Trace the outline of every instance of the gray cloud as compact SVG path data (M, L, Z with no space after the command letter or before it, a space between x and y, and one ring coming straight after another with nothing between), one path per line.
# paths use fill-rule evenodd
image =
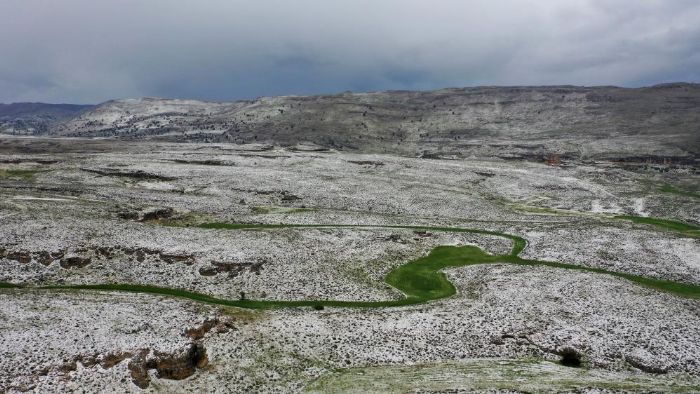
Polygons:
M184 97L217 100L249 98L265 95L303 94L394 89L428 89L449 86L528 84L570 84L634 86L672 81L700 81L700 2L693 0L651 0L635 2L624 0L430 0L308 0L204 1L156 0L3 0L0 4L0 101L98 102L117 97L140 96Z

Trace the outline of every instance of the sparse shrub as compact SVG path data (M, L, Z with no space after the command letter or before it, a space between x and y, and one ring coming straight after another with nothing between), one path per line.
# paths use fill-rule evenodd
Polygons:
M559 352L561 357L560 364L565 366L579 368L582 364L582 358L581 354L577 351L571 348L566 348Z

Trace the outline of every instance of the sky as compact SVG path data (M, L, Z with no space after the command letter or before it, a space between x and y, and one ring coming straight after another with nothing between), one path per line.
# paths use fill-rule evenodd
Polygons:
M415 90L488 85L611 85L635 87L675 81L700 82L700 0L209 0L1 0L0 5L0 102L97 103L116 98L147 96L225 101L277 95L300 95L404 89Z

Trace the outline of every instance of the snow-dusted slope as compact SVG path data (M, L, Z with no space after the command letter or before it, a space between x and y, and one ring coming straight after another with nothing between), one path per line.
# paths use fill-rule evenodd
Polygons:
M0 133L11 134L28 135L45 134L54 127L57 123L74 118L80 114L94 107L90 105L56 104L34 103L13 103L11 104L0 104Z
M133 98L129 99L111 100L98 106L92 110L66 122L56 129L55 134L64 135L113 136L134 132L160 134L165 130L191 123L195 123L199 120L221 113L224 109L232 107L231 103L220 103L191 100L150 98Z
M417 92L401 91L302 97L286 96L227 103L147 98L110 101L60 125L52 131L54 135L132 139L158 138L173 141L260 143L288 146L308 144L334 149L433 157L462 157L479 156L542 160L554 154L562 158L630 160L637 161L694 162L700 147L700 84L668 84L645 88L549 86L545 87L484 87Z

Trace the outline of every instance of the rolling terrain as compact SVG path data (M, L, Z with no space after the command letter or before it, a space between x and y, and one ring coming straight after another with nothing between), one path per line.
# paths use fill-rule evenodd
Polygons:
M0 383L0 392L258 393L413 392L669 392L700 392L700 173L698 165L700 85L674 84L639 89L566 87L479 88L275 98L229 103L144 98L119 100L42 117L31 108L3 116L39 119L45 127L24 135L15 129L0 136Z
M0 104L0 133L19 135L44 135L48 133L56 127L62 122L69 120L94 107L90 105L58 104L30 103L22 103Z
M225 103L149 98L115 100L75 112L41 128L45 135L80 137L103 137L134 140L152 139L163 141L258 143L313 149L332 149L362 153L384 153L414 156L453 158L476 157L541 160L548 157L582 160L612 160L684 163L695 161L700 147L700 85L678 83L639 88L552 86L548 87L494 87L460 88L421 92L400 91L303 97L287 96Z

